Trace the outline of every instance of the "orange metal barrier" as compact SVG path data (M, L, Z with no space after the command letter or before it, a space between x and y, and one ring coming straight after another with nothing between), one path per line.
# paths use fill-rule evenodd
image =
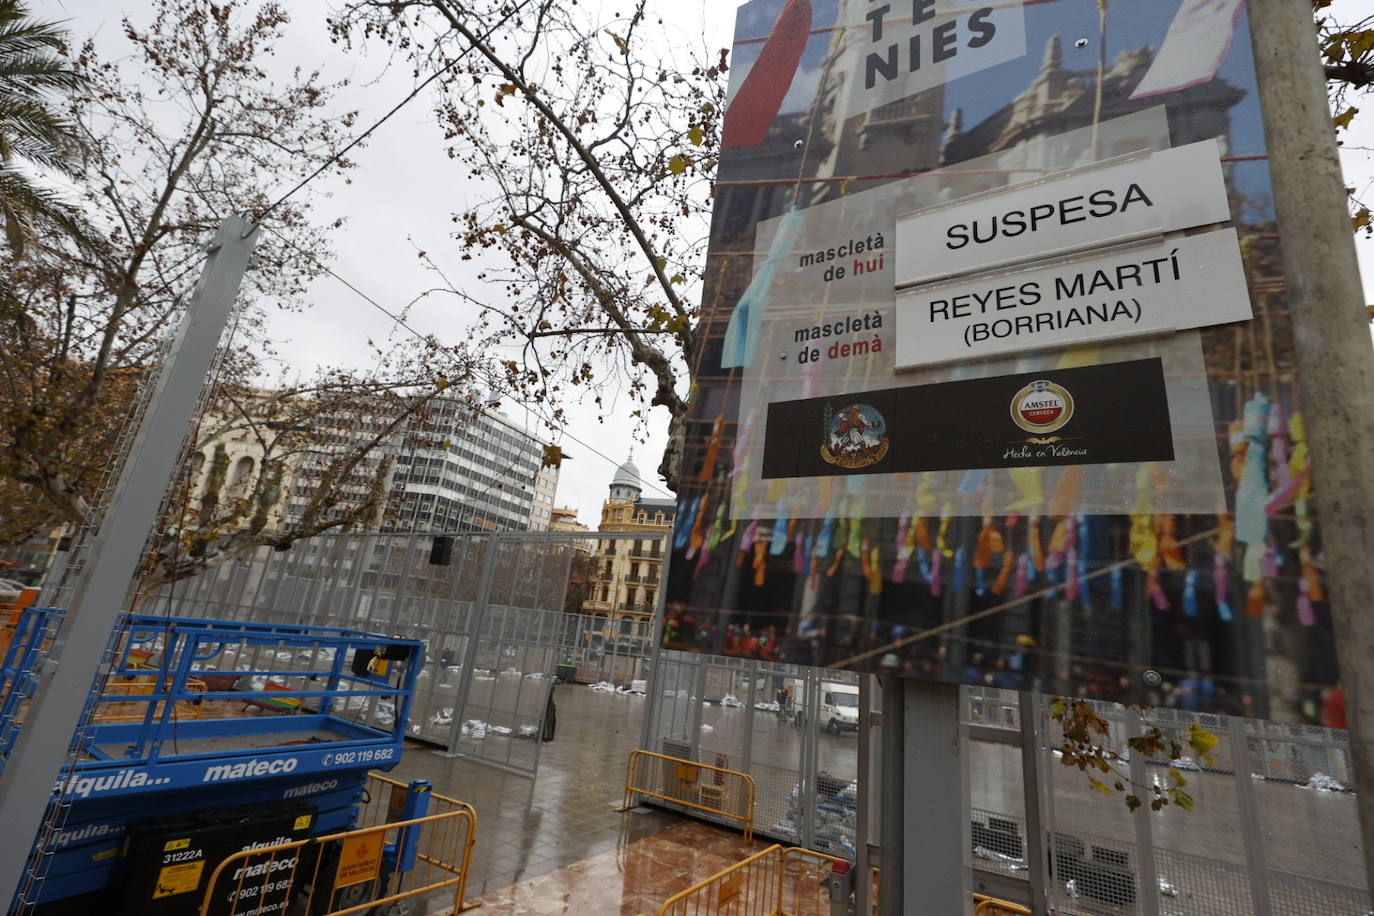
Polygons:
M719 767L641 750L633 750L627 760L624 805L616 810L622 812L633 807L632 796L642 795L667 801L741 822L745 841L751 841L756 792L755 781L748 774Z
M710 916L727 912L733 916L778 916L783 872L783 846L773 845L671 897L658 909L658 916Z
M39 593L39 589L23 589L13 602L0 603L0 662L2 662L12 640L19 623L19 619L25 609L33 604Z
M455 916L463 911L477 818L472 805L431 793L431 806L441 810L423 817L384 823L388 813L402 808L408 785L375 773L369 775L369 797L357 828L328 835L241 851L221 862L212 874L198 912L205 916L212 910L225 916L250 916L270 912L300 912L321 916L347 916L426 894L443 899L428 901L427 913Z
M1032 910L1023 906L1009 902L992 898L974 893L975 907L972 916L1033 916Z
M828 916L832 912L828 890L821 883L837 863L851 864L849 860L801 848L784 848L774 845L668 899L658 911L658 916L715 916L728 913L732 916ZM1032 911L1020 905L974 893L974 916L1033 916ZM877 883L879 871L875 867L869 876L874 883L873 912L878 912Z

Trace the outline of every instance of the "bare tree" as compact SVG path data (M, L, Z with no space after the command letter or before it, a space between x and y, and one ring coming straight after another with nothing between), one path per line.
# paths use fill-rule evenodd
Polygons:
M7 506L0 520L0 543L18 543L63 523L84 523L138 393L158 363L162 345L201 266L203 247L224 215L248 211L266 229L245 282L229 341L209 390L200 443L212 443L239 428L254 438L262 469L248 490L189 509L183 497L167 524L181 536L160 538L155 575L176 577L254 543L282 543L370 516L377 486L357 486L356 476L381 464L371 453L388 434L330 443L328 421L365 408L394 426L426 404L443 372L457 384L467 375L465 351L428 341L407 349L380 351L370 372L326 371L317 380L250 397L273 352L263 326L269 308L299 308L330 254L326 236L340 224L318 227L311 219L312 188L281 202L277 196L325 163L350 167L339 155L355 116L333 110L338 85L298 69L275 79L264 70L288 23L284 6L260 0L157 0L146 28L125 19L122 32L129 51L104 60L88 42L73 60L79 80L68 110L87 148L84 165L72 175L83 206L104 234L93 247L51 234L28 245L24 257L0 250L0 457L0 488ZM320 473L308 511L289 525L265 524L289 471L305 463Z
M435 105L450 155L492 193L455 216L463 259L480 259L486 288L476 291L445 281L440 291L481 308L480 334L506 351L506 385L529 404L546 407L546 420L561 426L568 401L589 396L601 411L622 387L638 405L632 414L644 421L649 406L667 408L670 443L658 469L671 486L676 484L687 405L688 374L700 347L696 334L698 282L705 259L705 235L724 94L725 55L686 64L662 57L665 48L681 48L682 36L668 36L642 0L608 22L580 5L548 1L462 3L451 0L361 1L349 5L331 24L339 39L383 41L410 54L418 72L444 70Z

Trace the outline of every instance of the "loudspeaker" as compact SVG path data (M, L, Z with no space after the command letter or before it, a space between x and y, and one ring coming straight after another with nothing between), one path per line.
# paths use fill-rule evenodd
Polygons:
M453 543L453 538L449 536L434 536L428 564L438 566L450 566Z

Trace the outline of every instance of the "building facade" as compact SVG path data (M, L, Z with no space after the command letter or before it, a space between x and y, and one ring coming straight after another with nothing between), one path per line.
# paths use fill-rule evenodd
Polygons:
M405 438L395 451L386 526L396 530L448 531L548 530L552 520L559 468L543 465L546 444L492 407L477 411L456 399L438 399L426 416L409 424Z
M294 528L319 510L319 495L327 491L335 496L328 511L340 511L377 497L377 510L365 527L394 531L437 531L547 530L551 524L559 469L543 465L546 444L491 406L476 408L459 397L439 397L395 428L396 405L390 401L362 399L342 409L327 409L308 415L308 421L216 418L215 432L199 444L192 458L189 496L194 515L250 498L255 505L239 512L245 520L259 504L265 509L267 532ZM255 415L260 405L272 404L282 412L275 392L256 392L246 410ZM368 450L355 460L345 460L361 449ZM291 430L302 430L306 435L292 437Z
M617 537L598 539L593 552L586 596L581 608L583 613L607 617L610 621L648 620L653 617L662 580L662 564L675 516L675 502L668 499L647 499L642 496L642 484L638 469L628 460L617 469L604 502L598 532L615 533Z

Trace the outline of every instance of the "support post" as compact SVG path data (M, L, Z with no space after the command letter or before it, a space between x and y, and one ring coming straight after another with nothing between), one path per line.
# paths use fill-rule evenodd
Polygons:
M1269 890L1269 878L1264 849L1264 834L1260 819L1257 795L1252 777L1245 719L1229 715L1226 719L1226 728L1229 736L1233 775L1236 787L1242 838L1246 859L1253 916L1272 916L1273 911Z
M1374 888L1374 616L1367 612L1368 597L1374 590L1374 465L1374 360L1341 171L1310 4L1284 0L1248 0L1252 39L1288 295L1303 409L1314 466L1315 500L1320 520L1342 688L1346 699L1367 879Z
M1136 872L1139 878L1137 905L1140 916L1160 916L1158 872L1154 852L1150 805L1142 803L1132 815L1137 851ZM1149 778L1142 753L1131 753L1128 765L1131 780L1138 785L1148 785ZM1127 738L1138 738L1143 736L1143 729L1139 717L1125 709Z
M905 812L903 771L904 759L904 709L905 681L895 676L884 676L881 681L881 707L882 725L880 737L881 773L879 797L887 813L879 815L880 857L880 916L903 916L905 857L901 816L892 816L897 812Z
M859 679L859 700L857 746L857 781L858 785L855 836L856 853L854 887L854 912L860 916L867 916L872 913L872 893L870 845L869 841L873 808L870 797L873 787L869 777L871 770L871 743L873 724L872 706L874 675L860 674Z
M904 724L903 796L902 811L904 901L909 908L919 900L919 911L953 915L972 911L971 829L966 727L962 720L959 685L909 680L905 681L904 716L896 720Z
M160 372L145 415L140 424L104 518L75 585L65 624L0 780L0 902L7 906L22 883L32 847L41 827L94 682L127 599L150 534L157 521L210 366L229 317L257 237L257 228L238 216L225 218L210 244L208 260L190 300L175 341ZM39 860L48 837L39 836Z
M492 585L501 547L501 541L498 532L487 536L487 551L475 600L467 616L464 655L455 705L448 750L440 756L462 756L461 745L461 736L482 634L490 598Z
M1021 752L1026 841L1025 858L1031 893L1031 909L1035 916L1044 916L1048 913L1047 872L1047 855L1041 807L1041 799L1043 795L1040 716L1042 707L1040 694L1030 691L1019 691L1017 695L1018 703L1018 716L1021 734Z
M970 912L972 882L966 725L962 722L959 685L887 677L883 679L882 738L883 772L881 798L885 811L902 815L881 817L881 872L880 903L882 916L896 916L908 912L955 914Z

